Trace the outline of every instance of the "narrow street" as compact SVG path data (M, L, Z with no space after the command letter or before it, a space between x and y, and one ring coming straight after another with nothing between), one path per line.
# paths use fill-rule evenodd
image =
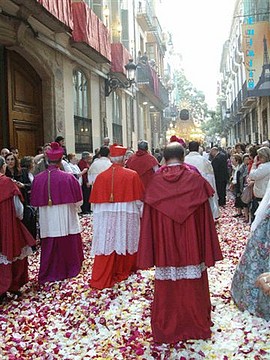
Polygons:
M234 269L245 246L249 233L249 225L245 224L241 218L233 218L234 211L232 199L223 209L217 227L223 252L224 260L208 271L211 294L213 330L212 338L207 341L190 341L177 343L177 345L153 344L150 325L150 304L152 299L154 274L153 270L138 272L125 281L112 288L101 291L91 289L88 284L91 276L92 260L89 255L91 243L91 217L82 218L85 259L82 273L76 278L42 286L36 282L39 263L39 250L30 259L30 281L23 289L23 296L19 299L11 299L0 306L0 360L23 359L143 359L257 359L270 359L269 325L265 320L253 317L248 313L241 313L232 302L229 289Z

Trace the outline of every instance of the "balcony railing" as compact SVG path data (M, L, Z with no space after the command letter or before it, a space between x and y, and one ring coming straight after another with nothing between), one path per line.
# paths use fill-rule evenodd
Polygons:
M151 29L153 25L153 11L149 1L147 0L143 0L145 1L140 1L138 6L137 13L137 20L143 31L147 31Z
M137 67L137 84L140 90L144 88L147 93L146 94L148 97L152 95L155 99L156 97L156 102L160 103L159 107L163 109L168 105L169 101L168 92L158 77L158 75L154 69L152 69L147 63L146 65L139 63ZM154 101L154 99L151 100Z
M160 49L164 51L166 50L166 42L164 38L164 33L163 35L162 29L157 17L155 15L153 18L153 24L152 28L148 31L147 36L147 42L151 42L150 43L154 42L158 44Z
M256 98L249 95L246 82L245 82L242 87L242 88L238 93L232 104L230 110L231 118L236 124L239 120L240 122L241 114L250 109L251 109L252 105L256 102Z

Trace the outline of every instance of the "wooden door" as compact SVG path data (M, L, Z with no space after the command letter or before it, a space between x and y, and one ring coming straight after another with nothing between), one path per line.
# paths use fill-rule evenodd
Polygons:
M8 90L8 117L9 139L10 146L14 146L19 149L20 157L27 155L35 155L37 147L43 144L43 130L42 107L42 83L40 77L29 63L17 53L13 51L7 51L7 58Z

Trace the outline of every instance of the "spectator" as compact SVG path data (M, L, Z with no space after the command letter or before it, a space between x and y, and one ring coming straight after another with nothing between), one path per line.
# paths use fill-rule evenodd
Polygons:
M56 137L55 142L57 142L63 149L63 155L65 159L67 156L67 151L65 145L65 138L62 136L60 135Z
M14 147L11 147L10 150L11 153L14 154L19 160L19 152L18 148Z
M43 153L41 154L37 154L34 158L34 165L35 163L34 170L34 176L48 168L48 163L47 152L51 147L50 143L45 143L43 147Z
M100 150L99 151L99 156L91 165L88 171L88 182L92 187L94 183L97 176L102 172L108 169L112 164L112 163L109 158L110 151L108 146L101 146Z
M13 153L9 152L5 157L5 161L7 166L6 169L6 176L12 178L14 181L19 182L21 181L21 169L18 157Z
M245 153L245 148L246 148L244 144L240 143L237 143L234 148L235 148L235 153L242 155Z
M71 153L67 155L67 159L70 167L72 171L72 174L76 177L79 182L79 183L82 187L82 176L87 173L88 169L89 168L86 168L81 171L78 165L78 160L75 153Z
M109 146L110 144L110 138L109 137L105 137L103 140L103 146Z
M5 157L9 152L10 154L10 150L7 148L2 148L1 151L0 155L5 158Z
M217 147L213 147L210 152L210 153L212 160L212 164L214 172L217 191L218 196L218 200L219 206L225 206L226 204L226 188L228 180L228 174L227 159L225 155L221 152L219 151Z
M81 171L84 171L84 169L87 169L87 172L85 172L82 176L82 187L83 199L83 203L81 207L82 214L86 214L84 215L90 214L91 210L91 206L89 202L89 199L91 191L91 185L88 181L88 177L87 173L89 169L92 159L92 157L90 153L86 151L84 151L81 156L81 158L79 162L78 161L78 165Z
M257 155L255 158L248 177L248 181L254 181L253 189L254 197L252 201L251 212L251 221L254 221L255 213L266 191L267 185L270 178L270 151L269 147L262 147L257 150Z
M38 148L36 150L36 155L44 154L43 153L43 146L38 146Z
M236 269L233 278L231 288L231 292L233 299L239 310L244 311L246 310L253 315L264 318L268 321L270 320L270 306L269 297L263 293L261 289L256 287L255 283L258 277L263 273L270 273L270 243L269 239L270 223L270 182L268 182L267 189L261 202L257 210L255 219L251 226L251 233L244 251Z

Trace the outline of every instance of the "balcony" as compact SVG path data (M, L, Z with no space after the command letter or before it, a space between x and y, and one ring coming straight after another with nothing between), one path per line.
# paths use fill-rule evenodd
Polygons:
M257 99L256 97L252 97L248 94L246 82L245 82L242 87L242 88L238 93L231 106L230 110L231 118L236 122L240 121L241 117L241 115L250 110L255 103L256 103Z
M150 30L153 26L153 11L151 6L148 0L144 0L139 2L139 6L138 6L136 18L139 25L142 29L145 32Z
M145 95L151 102L155 106L160 110L164 110L168 106L169 102L168 91L161 82L155 70L151 68L148 64L143 64L139 63L137 66L137 78L136 80L139 91Z
M71 32L73 28L73 21L70 0L56 0L52 1L44 0L14 0L14 3L21 6L22 13L28 13L36 19L41 23L50 29L57 33L66 32Z
M247 90L247 86L246 82L245 82L242 87L241 93L242 93L240 106L240 110L243 112L249 109L256 103L257 99L258 98L249 95L249 91Z
M123 43L112 43L111 46L111 73L114 73L120 80L125 81L126 79L126 71L125 66L129 61L132 57L128 51L122 44Z
M98 63L106 63L111 61L111 48L109 32L106 27L93 11L93 10L89 8L87 4L83 2L76 2L71 5L72 9L74 28L72 35L71 46L79 50L87 56Z
M147 42L150 43L155 43L159 45L160 50L164 51L163 52L163 54L165 54L166 48L166 41L163 34L162 29L157 18L158 17L153 17L153 25L151 29L147 32Z

